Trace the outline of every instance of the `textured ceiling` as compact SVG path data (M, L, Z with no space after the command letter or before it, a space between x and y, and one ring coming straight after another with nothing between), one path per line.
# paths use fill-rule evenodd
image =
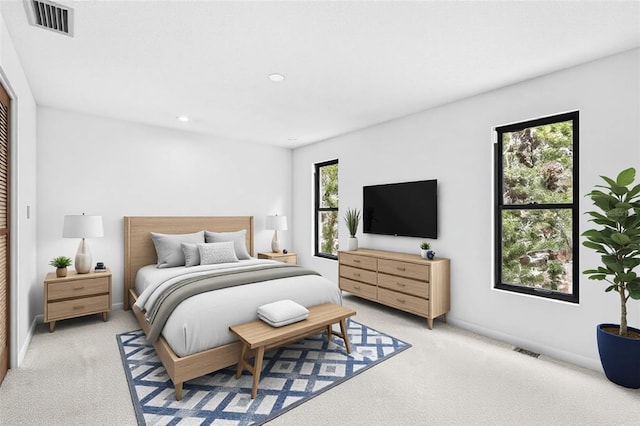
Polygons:
M57 1L75 9L75 34L72 38L28 25L24 1L1 1L1 11L38 104L114 118L209 134L221 140L239 140L291 147L315 142L584 62L640 46L640 1L413 1L233 2L173 1ZM286 80L275 84L267 78L270 73L282 73ZM192 118L187 124L175 119L182 113Z

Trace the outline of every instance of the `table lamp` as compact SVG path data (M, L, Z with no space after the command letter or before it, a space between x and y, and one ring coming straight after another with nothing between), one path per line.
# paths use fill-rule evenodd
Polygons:
M84 213L81 215L65 215L64 219L63 234L63 238L82 238L75 257L75 269L78 274L85 274L90 272L92 264L92 256L85 238L91 238L102 237L104 234L103 229L102 216L85 215Z
M275 215L273 216L267 216L266 219L266 226L265 226L267 230L274 230L274 234L271 245L272 250L275 254L280 252L280 246L277 235L277 231L282 230L287 230L287 220L286 216L281 216Z

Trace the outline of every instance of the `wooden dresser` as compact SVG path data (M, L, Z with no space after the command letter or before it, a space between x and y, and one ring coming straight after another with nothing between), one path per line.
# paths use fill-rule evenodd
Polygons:
M56 321L91 314L102 313L102 320L107 322L107 314L111 309L111 287L112 275L109 269L105 272L90 272L86 274L79 274L71 270L66 277L56 277L55 272L48 273L44 282L44 322L49 324L49 332L54 331Z
M433 319L442 316L444 321L450 308L450 260L442 258L424 259L417 255L361 248L354 251L339 251L339 285L340 289L361 297L426 318L429 330L433 328Z

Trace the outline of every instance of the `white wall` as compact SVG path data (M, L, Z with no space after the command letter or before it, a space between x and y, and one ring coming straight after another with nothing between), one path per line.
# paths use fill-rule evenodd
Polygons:
M11 311L10 318L11 339L10 344L10 367L17 367L24 356L29 342L36 313L30 303L31 296L42 291L42 284L36 274L36 222L35 218L36 202L36 170L35 166L36 146L36 105L28 83L3 18L0 21L0 79L12 98L11 113L11 216L10 307ZM27 206L30 206L30 218L27 217Z
M537 351L595 369L600 369L595 340L595 325L602 322L619 322L619 309L616 296L604 293L604 285L580 277L580 304L572 304L492 290L492 189L492 129L500 125L573 110L580 110L580 193L585 194L597 183L601 174L614 176L625 167L640 167L640 49L628 52L480 95L367 129L295 150L293 155L294 241L300 263L318 270L330 279L337 281L337 262L312 256L313 202L312 171L314 163L339 158L340 218L347 207L362 207L362 185L437 178L439 185L439 239L430 242L439 257L451 257L451 311L447 318L451 323ZM417 253L420 239L362 234L360 227L359 246ZM579 258L581 270L593 267L600 260L594 253L581 248ZM640 326L640 303L631 301L629 319L631 325ZM341 218L340 245L346 247L347 231ZM580 232L588 228L587 216L581 215ZM591 209L590 203L585 199L581 204L581 213Z
M213 138L209 136L154 127L47 108L38 107L37 165L38 169L38 234L37 275L42 278L54 268L47 265L53 257L64 255L74 258L80 240L62 238L63 217L67 214L94 214L103 216L105 237L88 240L95 261L103 261L113 272L113 303L120 307L123 300L123 215L253 215L256 231L255 252L269 250L273 231L264 230L265 215L276 213L290 215L291 183L291 150ZM43 313L41 291L29 299L38 313ZM279 238L286 248L289 244L291 231L279 232Z

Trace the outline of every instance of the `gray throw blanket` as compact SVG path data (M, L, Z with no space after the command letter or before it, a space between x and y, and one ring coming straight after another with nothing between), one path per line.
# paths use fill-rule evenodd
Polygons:
M163 291L154 304L146 313L146 317L150 325L147 341L151 344L156 342L168 318L175 308L184 300L192 296L205 292L252 283L305 275L320 275L316 272L299 266L282 263L259 266L249 270L213 271L209 274L179 280Z

